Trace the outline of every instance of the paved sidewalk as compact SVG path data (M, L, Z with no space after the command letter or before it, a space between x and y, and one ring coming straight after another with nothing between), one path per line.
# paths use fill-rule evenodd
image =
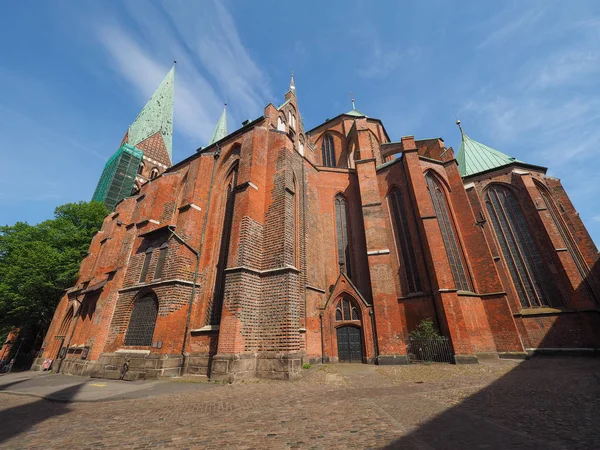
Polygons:
M53 374L46 372L32 371L13 373L0 376L0 393L35 397L56 402L95 402L147 398L169 395L214 388L216 386L206 382L175 382L163 380L120 381L116 380L93 379L86 377Z
M1 376L0 384L13 390L21 384L23 389L40 389L46 383L74 400L79 392L96 392L90 383L107 383L106 388L116 389L105 397L108 401L66 403L0 393L0 447L11 449L117 448L122 449L160 448L183 449L358 449L369 448L392 449L599 449L598 421L600 408L600 358L536 358L525 362L495 360L467 366L437 365L404 366L326 365L303 371L304 377L296 382L254 381L230 385L168 381L125 383L131 392L117 391L124 382L109 382L72 377L40 376L23 380L24 374L14 374L13 382ZM120 395L129 399L113 401Z

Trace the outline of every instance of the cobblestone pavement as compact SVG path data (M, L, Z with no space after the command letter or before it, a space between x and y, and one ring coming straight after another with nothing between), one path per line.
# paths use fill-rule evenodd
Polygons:
M307 448L316 449L377 448L468 449L545 448L600 448L598 413L600 409L600 359L542 358L523 362L497 360L470 366L435 365L402 367L380 367L361 365L341 365L319 367L304 371L304 378L296 382L247 382L153 398L94 403L54 403L43 400L0 393L0 448L71 448L84 449L107 448L230 448L261 449Z

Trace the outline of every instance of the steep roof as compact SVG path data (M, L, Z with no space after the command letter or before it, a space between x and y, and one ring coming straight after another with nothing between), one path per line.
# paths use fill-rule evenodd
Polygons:
M170 159L172 160L173 107L174 87L174 66L168 73L162 82L137 117L129 129L128 134L128 144L135 146L149 137L158 132L161 134Z
M460 126L460 122L457 122L461 131L462 139L458 154L456 158L461 176L464 177L500 167L516 162L522 162L517 159L476 141L466 135Z
M208 145L212 145L214 143L227 136L226 109L226 104L223 109L222 113L218 121L210 141Z

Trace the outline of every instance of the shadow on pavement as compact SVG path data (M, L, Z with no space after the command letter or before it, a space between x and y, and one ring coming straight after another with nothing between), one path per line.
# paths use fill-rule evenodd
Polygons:
M424 402L433 401L445 405L447 409L431 420L417 425L416 430L388 445L388 449L425 447L437 449L478 448L492 449L535 448L600 448L600 437L597 433L597 413L600 409L600 384L593 375L600 372L600 363L599 359L568 357L540 357L524 362L492 384L476 392L454 390L432 393L430 398L425 394Z
M13 437L26 431L36 425L52 417L58 416L69 412L70 409L66 403L51 403L46 400L40 399L40 400L0 411L0 444ZM80 388L80 385L74 385L61 390L56 393L60 395L67 400L74 397Z

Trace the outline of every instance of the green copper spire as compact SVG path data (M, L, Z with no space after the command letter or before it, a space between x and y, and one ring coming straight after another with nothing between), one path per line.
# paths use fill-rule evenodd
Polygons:
M351 96L352 96L351 100L352 106L352 110L344 114L357 117L367 117L366 115L357 110L356 110L354 97L352 93L351 91Z
M158 132L162 135L169 157L172 161L173 108L174 88L174 65L151 98L130 127L128 133L128 144L135 146L149 137Z
M227 129L226 116L226 103L223 110L223 111L218 121L210 141L208 145L211 145L228 135Z
M522 162L516 159L476 141L467 136L462 129L460 120L456 120L462 136L462 141L456 158L458 163L459 171L462 177L468 176L507 165L514 162Z

